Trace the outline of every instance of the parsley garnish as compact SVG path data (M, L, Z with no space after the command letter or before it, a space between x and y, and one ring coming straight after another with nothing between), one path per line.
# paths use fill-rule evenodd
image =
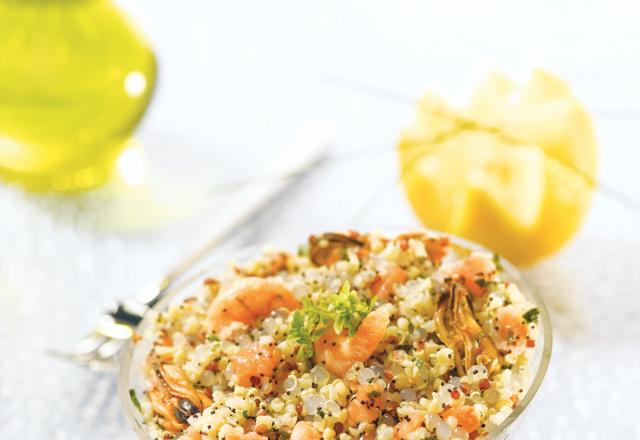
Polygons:
M356 291L351 290L349 282L346 281L338 294L330 295L326 300L326 312L334 315L333 320L333 328L338 335L347 328L349 336L354 336L360 323L372 310L377 298L373 298L367 303L360 299Z
M218 336L214 334L210 334L212 335L208 335L206 339L210 342L218 341L220 340Z
M313 337L313 330L319 323L318 318L302 311L298 310L294 312L294 313L288 339L296 341L301 346L298 353L299 357L304 359L313 357L313 342L316 338ZM303 309L308 308L307 301L303 300Z
M134 389L130 389L129 391L129 395L132 402L136 408L139 412L142 412L141 406Z
M539 313L540 315L540 310L537 308L532 308L523 314L523 317L527 323L536 322L537 324Z
M293 317L288 339L296 341L301 347L298 355L304 359L310 358L314 355L313 344L332 324L335 334L340 334L346 329L350 337L355 334L360 323L371 311L376 301L375 297L368 303L360 298L357 292L351 289L347 280L338 293L322 298L315 304L307 298L302 299L303 307L295 311Z

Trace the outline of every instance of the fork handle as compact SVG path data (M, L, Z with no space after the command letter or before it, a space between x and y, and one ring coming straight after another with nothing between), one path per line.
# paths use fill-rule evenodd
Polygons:
M289 161L286 165L285 170L278 175L267 185L260 185L253 190L258 193L249 200L244 200L241 205L237 205L232 218L225 222L207 242L194 252L186 257L169 272L157 282L149 284L138 292L135 301L119 302L110 314L116 321L136 327L148 309L152 307L163 298L173 283L184 275L241 227L250 222L258 211L289 186L294 179L303 175L323 162L327 155L327 148L331 142L334 132L326 127L310 126L301 132L297 143L292 146Z

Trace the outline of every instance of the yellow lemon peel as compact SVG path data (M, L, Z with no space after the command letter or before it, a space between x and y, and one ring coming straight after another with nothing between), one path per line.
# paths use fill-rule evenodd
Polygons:
M536 70L528 83L519 88L502 74L493 74L478 88L466 109L456 109L434 94L428 93L419 101L416 122L402 133L399 145L401 176L409 201L420 220L429 227L450 232L480 242L519 264L529 264L556 251L575 234L589 208L597 170L597 147L594 130L589 115L578 102L564 82L547 72Z

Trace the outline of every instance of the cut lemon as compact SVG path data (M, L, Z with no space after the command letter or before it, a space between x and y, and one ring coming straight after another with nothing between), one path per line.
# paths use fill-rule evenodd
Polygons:
M502 75L494 74L476 91L467 109L455 109L433 94L426 94L419 103L416 123L402 134L399 146L402 179L409 201L420 220L429 227L454 233L481 243L519 264L528 264L557 250L574 235L589 208L597 165L597 150L594 132L589 116L579 104L564 83L548 73L536 71L528 84L520 89Z

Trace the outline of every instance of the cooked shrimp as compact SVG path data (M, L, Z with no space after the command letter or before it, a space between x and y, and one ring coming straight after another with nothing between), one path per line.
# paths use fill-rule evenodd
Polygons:
M338 336L331 326L314 344L315 352L315 363L324 365L327 369L338 377L342 377L355 362L365 362L374 352L384 337L386 329L389 323L389 316L386 309L377 309L366 316L360 324L354 336L349 337L346 330Z
M182 369L176 365L150 363L148 367L151 371L150 377L153 385L148 394L154 413L159 416L159 425L169 432L178 432L188 427L187 419L192 416L203 411L207 407L211 405L212 401L200 391L195 389Z
M407 272L398 266L392 266L382 275L379 274L375 276L370 286L371 292L381 300L387 301L395 291L396 284L402 284L406 282L408 278Z
M528 332L528 328L523 317L514 312L513 306L507 306L499 309L497 315L498 336L504 341L518 345L526 342Z
M424 412L414 411L408 416L409 418L408 420L404 420L397 424L394 428L394 440L407 440L410 434L415 431L423 425L424 419Z
M296 309L300 307L300 302L286 287L276 282L254 277L248 277L238 281L231 290L223 291L212 303L209 309L207 318L208 330L217 333L224 327L236 321L251 325L255 323L259 318L265 317L272 311L279 308Z
M199 429L198 429L191 428L186 431L179 437L178 436L178 440L202 440L202 435Z
M361 422L371 423L380 417L381 412L385 407L385 401L381 395L381 387L376 385L367 384L360 386L347 407L347 414L349 422L354 426Z
M237 383L242 386L249 387L259 387L264 379L268 379L272 378L281 360L281 355L278 349L273 345L262 345L255 343L249 347L241 350L232 359L232 368L237 378Z
M424 245L429 258L432 262L436 264L440 264L442 260L446 255L449 248L450 242L448 237L444 236L438 237L428 237L423 240Z
M290 440L320 440L322 437L319 431L315 429L311 423L301 421L296 423L290 436Z
M247 431L245 426L245 433L241 434L231 433L224 438L227 440L268 440L268 437L262 435L256 432L252 431ZM195 429L192 427L183 433L177 440L201 440L203 436L199 429ZM256 427L254 425L252 429Z
M440 413L441 417L446 420L447 418L452 416L456 418L458 426L462 427L468 434L476 430L480 427L480 419L471 406L463 405L464 406L452 407L447 409Z
M480 298L486 291L486 283L492 279L496 272L496 267L493 261L487 255L476 253L472 253L471 255L459 261L449 264L441 270L455 281L462 282L473 295Z
M268 437L259 434L255 432L249 432L240 435L234 434L229 435L224 438L227 440L268 440Z
M417 239L422 241L429 258L434 264L438 265L446 255L450 245L449 238L445 236L435 237L431 237L421 232L416 232L414 233L402 234L395 238L401 248L404 249L408 248L408 239Z

